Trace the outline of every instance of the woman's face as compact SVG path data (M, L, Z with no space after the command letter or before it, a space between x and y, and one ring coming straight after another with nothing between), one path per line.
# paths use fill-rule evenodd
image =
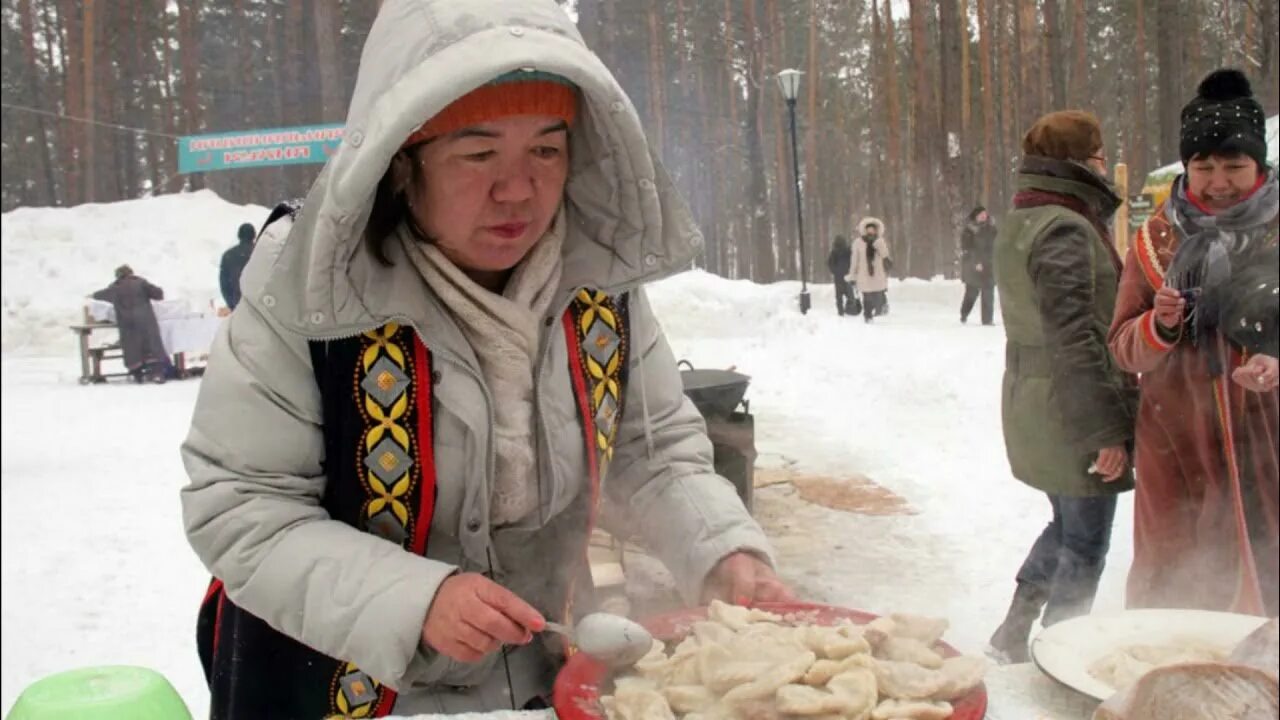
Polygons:
M563 196L568 170L568 127L563 120L550 116L514 116L478 124L438 138L410 150L411 159L419 163L421 171L409 188L410 210L421 229L460 270L475 273L505 272L517 265L551 225Z
M1251 158L1242 154L1228 156L1214 155L1194 157L1187 166L1187 183L1189 191L1204 204L1215 210L1222 210L1230 207L1244 199L1257 183L1259 174L1257 163Z

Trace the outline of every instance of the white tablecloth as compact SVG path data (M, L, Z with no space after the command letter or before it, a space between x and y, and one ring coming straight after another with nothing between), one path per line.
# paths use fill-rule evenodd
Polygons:
M212 314L203 314L192 312L188 301L181 299L170 300L152 301L152 306L156 314L163 344L168 354L184 353L189 356L207 355L222 319ZM114 308L110 303L89 299L86 308L96 322L115 322Z

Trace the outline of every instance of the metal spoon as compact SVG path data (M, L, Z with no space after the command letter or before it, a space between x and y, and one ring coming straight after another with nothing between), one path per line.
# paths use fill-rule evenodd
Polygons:
M566 636L579 650L613 669L619 669L632 666L650 650L653 640L652 635L642 626L624 617L607 613L592 613L583 617L573 629L559 623L547 622L544 629Z

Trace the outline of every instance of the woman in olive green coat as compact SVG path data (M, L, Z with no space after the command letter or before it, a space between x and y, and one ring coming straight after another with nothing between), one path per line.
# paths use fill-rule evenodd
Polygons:
M1047 494L1054 514L1017 574L1017 588L1007 617L990 641L1000 659L1026 661L1029 630L1044 609L1044 625L1089 612L1107 555L1117 493L1133 488L1129 458L1137 393L1131 378L1115 367L1105 343L1118 287L1120 261L1106 226L1121 200L1105 177L1106 166L1098 123L1092 115L1074 110L1044 115L1026 134L1013 209L1002 222L996 241L996 275L1007 343L1002 407L1005 444L1014 477Z

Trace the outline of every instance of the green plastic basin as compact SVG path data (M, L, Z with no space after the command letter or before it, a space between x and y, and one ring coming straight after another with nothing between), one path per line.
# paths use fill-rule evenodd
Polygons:
M160 674L147 668L130 666L105 666L75 669L46 677L27 687L15 703L5 720L191 720L191 713L173 686Z

